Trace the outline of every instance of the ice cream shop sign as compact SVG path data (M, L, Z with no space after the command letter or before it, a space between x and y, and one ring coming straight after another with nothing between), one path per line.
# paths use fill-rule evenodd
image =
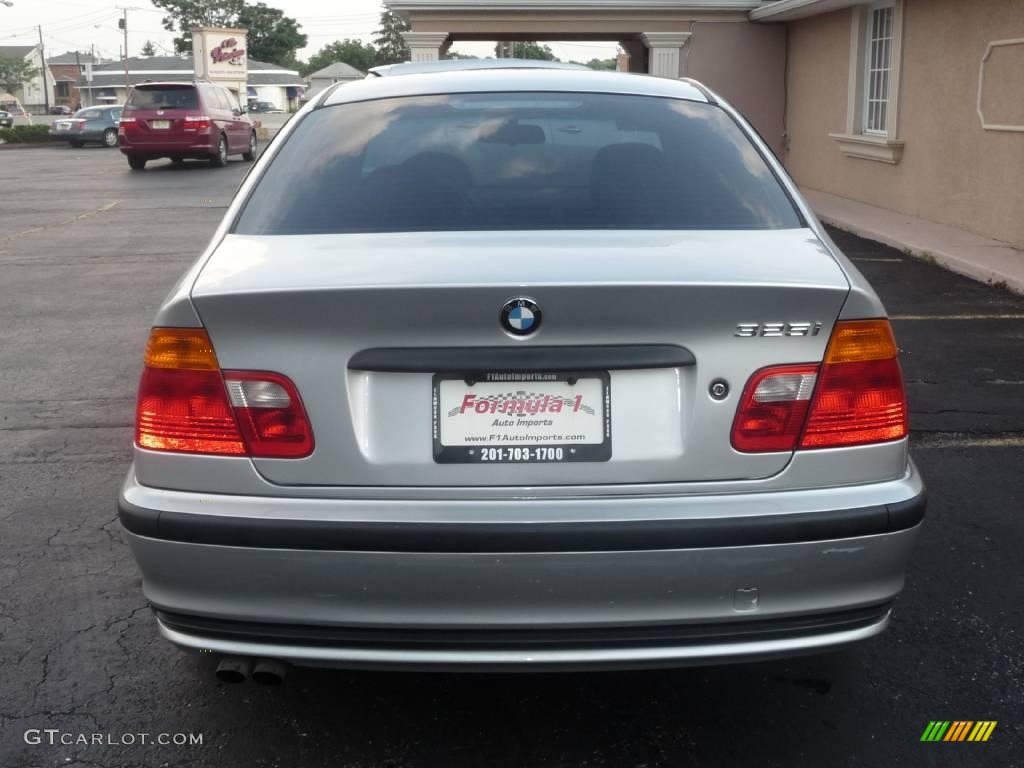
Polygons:
M193 53L197 78L228 83L237 82L244 84L247 80L247 51L246 36L247 30L230 28L196 28L191 30L193 37Z
M239 46L238 40L234 37L230 37L220 43L220 45L214 48L209 52L214 64L225 63L236 66L240 66L244 63L245 49Z

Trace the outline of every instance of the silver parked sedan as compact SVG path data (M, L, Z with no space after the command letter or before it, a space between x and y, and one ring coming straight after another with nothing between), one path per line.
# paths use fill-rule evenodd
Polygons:
M312 665L478 669L658 666L751 659L827 650L876 635L886 628L925 509L922 481L908 455L905 393L893 335L878 296L826 235L782 167L736 111L699 83L611 73L519 68L415 74L353 82L320 94L291 121L249 174L209 246L160 307L148 343L138 398L134 462L119 496L120 514L163 636L181 646L225 654L235 679L257 658Z

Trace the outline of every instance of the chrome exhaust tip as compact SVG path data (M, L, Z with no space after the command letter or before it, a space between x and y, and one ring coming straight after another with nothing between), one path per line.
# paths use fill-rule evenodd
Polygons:
M218 680L222 682L235 684L244 682L250 675L252 664L250 660L244 657L234 657L231 656L222 658L218 665L215 673Z
M282 684L288 672L288 665L283 662L271 659L260 659L254 665L251 676L254 682L264 685L273 686L277 686Z

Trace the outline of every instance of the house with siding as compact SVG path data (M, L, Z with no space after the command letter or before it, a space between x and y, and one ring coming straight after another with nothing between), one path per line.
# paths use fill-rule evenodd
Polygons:
M88 52L69 51L55 56L47 57L47 63L53 79L53 103L57 105L63 105L74 109L85 105L78 87L78 81L94 66L102 61Z
M83 104L124 103L126 96L126 79L129 86L148 81L191 81L195 76L194 61L193 57L163 56L128 58L127 67L123 61L104 64L92 67L92 81L87 81L84 73L77 84L83 95ZM297 71L269 63L249 59L248 64L247 101L267 101L286 109L296 108L305 88L305 84Z
M308 86L306 93L307 100L326 88L338 82L349 82L365 78L365 73L343 62L335 62L307 76Z
M36 45L0 45L0 58L21 59L28 63L35 72L34 76L7 95L18 101L27 112L35 114L45 114L48 106L54 104L53 77L47 68L40 47Z

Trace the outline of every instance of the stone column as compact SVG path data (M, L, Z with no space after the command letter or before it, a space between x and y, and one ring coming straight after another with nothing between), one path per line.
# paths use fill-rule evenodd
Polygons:
M448 32L422 32L408 31L401 33L410 49L410 61L415 62L437 61L440 57L441 53L446 46Z
M648 73L653 75L677 79L681 76L680 67L681 50L691 36L689 32L649 32L641 34L641 38L649 49L649 62Z

